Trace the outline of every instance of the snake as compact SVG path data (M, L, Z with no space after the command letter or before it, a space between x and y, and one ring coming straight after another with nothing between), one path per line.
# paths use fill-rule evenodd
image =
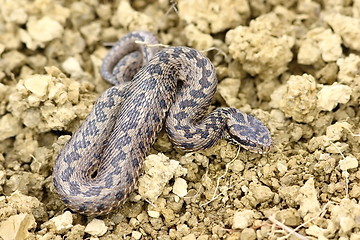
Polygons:
M103 60L100 72L104 79L114 85L104 91L96 101L90 113L61 150L55 161L53 171L53 181L55 192L68 208L83 215L99 215L108 214L126 201L136 186L144 160L149 153L160 131L164 127L173 145L177 148L187 151L195 151L208 148L216 144L220 139L225 138L247 150L258 153L266 153L272 144L271 134L265 125L256 118L231 107L219 107L209 113L208 109L215 93L218 82L214 65L204 54L197 50L186 46L178 46L158 47L156 37L148 31L136 31L124 36L112 47Z

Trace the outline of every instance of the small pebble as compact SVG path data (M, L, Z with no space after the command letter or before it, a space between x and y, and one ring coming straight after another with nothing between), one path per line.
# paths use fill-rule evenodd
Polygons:
M137 239L135 240L141 239L142 235L140 232L136 231L132 231L132 232L131 236L135 239Z
M160 214L158 211L150 211L152 210L148 211L148 215L151 217L155 218L159 218Z
M0 238L4 240L15 240L26 239L30 235L29 234L28 230L34 228L35 228L36 224L34 216L29 214L19 213L21 214L11 216L4 221L3 220L0 224Z
M354 169L358 167L358 161L355 157L351 156L346 156L345 158L339 161L339 165L341 170L344 171L351 169Z
M76 58L72 57L68 57L62 64L62 66L65 72L70 74L73 75L78 75L83 73L83 71L80 65L80 64Z
M341 217L339 223L340 223L340 227L342 231L346 233L351 231L356 225L356 224L353 218L347 217Z
M85 229L85 232L93 236L100 236L104 235L107 231L107 228L103 220L100 220L95 218L89 223L88 224Z
M254 215L254 212L251 210L246 210L239 212L235 212L233 217L233 221L232 228L235 229L244 229L250 226L252 223Z
M30 18L30 19L27 25L28 32L32 38L38 41L43 42L47 42L60 37L63 33L64 30L62 25L58 22L49 17L45 16L39 20L35 20L34 18Z
M339 103L343 104L347 103L350 99L352 91L351 87L345 85L339 84L334 84L330 86L324 86L317 94L317 106L319 110L330 111L334 109Z
M25 79L24 84L24 85L26 88L27 89L38 97L44 97L47 93L48 86L50 81L51 81L51 76L45 75L41 75L35 74L37 75L32 75Z
M53 229L54 229L55 233L59 233L60 234L73 227L72 222L73 222L73 218L71 212L67 211L62 214L58 216L54 217L44 224L46 225L44 226L48 226Z
M175 182L173 186L173 191L177 196L182 197L186 196L187 194L187 184L186 180L185 180L182 178L177 178L175 181Z
M5 115L0 118L0 141L7 139L7 138L15 136L22 130L21 125L17 118L16 118L11 114L10 113Z

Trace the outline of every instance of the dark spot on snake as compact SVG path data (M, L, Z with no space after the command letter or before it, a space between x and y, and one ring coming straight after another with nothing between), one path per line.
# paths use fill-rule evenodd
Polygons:
M138 147L139 148L141 152L145 152L146 149L144 143L143 142L139 142Z
M68 164L68 165L77 160L81 158L81 155L74 151L70 152L69 154L65 155L64 160L64 162Z
M176 125L174 128L179 131L183 131L190 130L190 126L186 125Z
M126 156L125 152L120 149L119 149L117 154L116 154L115 158L117 161L121 161L125 160Z
M208 139L209 133L208 131L203 131L201 134L201 138L206 139L207 137Z
M188 116L189 115L185 112L184 111L177 113L172 116L177 120L180 121L187 118Z
M193 100L184 100L180 102L179 105L179 106L181 109L190 108L197 106L197 103Z
M205 77L209 77L213 74L213 70L209 70L207 68L204 72L203 70L203 73Z
M208 148L212 146L216 143L217 140L215 138L211 138L210 140L206 142L206 144L202 147L207 148Z
M116 199L119 200L124 198L124 194L122 190L121 190L115 194Z
M208 81L207 77L203 76L200 80L199 82L200 84L203 88L207 88L211 86L213 84L209 81Z
M192 90L189 92L190 96L192 96L194 98L205 98L206 96L206 95L203 91L199 90Z
M62 172L61 177L63 179L69 179L73 173L74 171L72 168L68 167Z
M83 133L83 138L89 135L94 136L98 134L99 132L99 131L96 125L96 122L101 122L106 120L106 117L100 121L97 121L101 119L96 118L87 122L85 131Z
M181 147L186 149L190 149L194 148L195 144L193 143L181 143L180 145Z
M96 207L98 212L103 212L101 211L105 210L105 208L106 208L104 204L100 204Z
M139 166L139 160L136 158L135 157L132 161L132 166L135 168L133 169L137 169Z
M127 145L131 143L132 139L129 135L124 135L122 136L117 138L117 145L119 146L123 146Z
M75 149L80 149L84 148L90 144L86 144L90 142L83 141L85 140L83 139L81 139L78 141L74 141L73 145Z
M94 186L90 188L89 187L88 191L81 193L85 196L88 197L94 196L98 196L101 192L103 190L103 186Z
M133 176L128 172L126 174L126 181L129 185L132 184L133 180Z
M169 54L165 53L166 52L163 52L159 53L159 61L164 62L162 63L168 64L169 62L169 56L170 58Z
M147 70L148 68L148 70L150 74L151 75L155 74L162 75L163 73L163 71L160 65L161 64L149 64Z
M153 134L153 129L151 127L147 127L146 132L148 138L151 138Z
M74 181L69 181L70 185L70 190L68 191L70 191L72 195L77 195L81 193L81 191L78 183Z
M112 176L107 176L105 180L105 187L107 188L111 188L113 185L113 181Z
M206 66L207 62L208 61L204 58L198 58L196 63L197 67L202 68L205 66Z
M155 77L151 76L146 79L146 84L141 85L141 89L147 91L149 91L155 89L157 86L157 79Z
M196 58L197 54L198 56L198 51L194 49L190 48L189 49L189 56L190 54L192 58Z
M154 113L154 115L152 117L153 122L155 123L159 123L160 122L160 118L159 118L158 114Z
M179 58L180 55L184 53L184 51L179 47L174 47L173 49L173 53L172 51L171 56L175 59Z
M160 99L159 104L160 108L163 109L167 109L167 105L165 100L164 99Z
M79 212L86 212L87 208L87 204L89 204L89 202L84 202L84 204L80 205L78 208Z

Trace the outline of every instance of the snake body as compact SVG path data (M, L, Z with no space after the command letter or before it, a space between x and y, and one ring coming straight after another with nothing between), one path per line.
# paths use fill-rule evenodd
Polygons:
M56 192L68 207L77 212L89 215L108 213L125 201L137 182L144 159L148 154L164 123L170 139L175 146L190 151L207 148L214 145L221 137L228 137L250 151L263 152L269 148L272 142L268 129L258 120L233 108L218 108L206 116L205 113L216 90L217 80L214 67L208 58L195 49L184 47L168 47L163 49L149 48L135 44L135 40L158 41L153 37L147 38L150 33L144 32L134 32L122 37L105 58L101 70L103 77L116 85L108 89L102 94L94 105L93 110L61 151L55 162L53 174L53 180ZM126 67L129 61L133 66Z

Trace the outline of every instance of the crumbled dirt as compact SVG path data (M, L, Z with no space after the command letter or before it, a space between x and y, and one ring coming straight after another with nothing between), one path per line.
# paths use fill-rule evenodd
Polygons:
M118 1L86 0L81 1L23 0L12 1L0 0L0 238L5 239L180 239L277 239L281 237L295 239L360 239L360 173L358 162L360 155L360 1L281 0L265 1L200 0ZM98 95L108 87L99 74L99 66L108 49L105 45L134 30L146 30L154 32L162 44L190 46L203 51L215 65L220 82L213 106L232 106L261 119L269 128L275 143L268 154L260 155L241 150L224 140L210 149L186 154L173 148L165 134L161 134L145 164L145 173L140 179L138 188L120 209L106 216L88 217L68 211L54 193L51 177L53 163L59 151L89 112Z

